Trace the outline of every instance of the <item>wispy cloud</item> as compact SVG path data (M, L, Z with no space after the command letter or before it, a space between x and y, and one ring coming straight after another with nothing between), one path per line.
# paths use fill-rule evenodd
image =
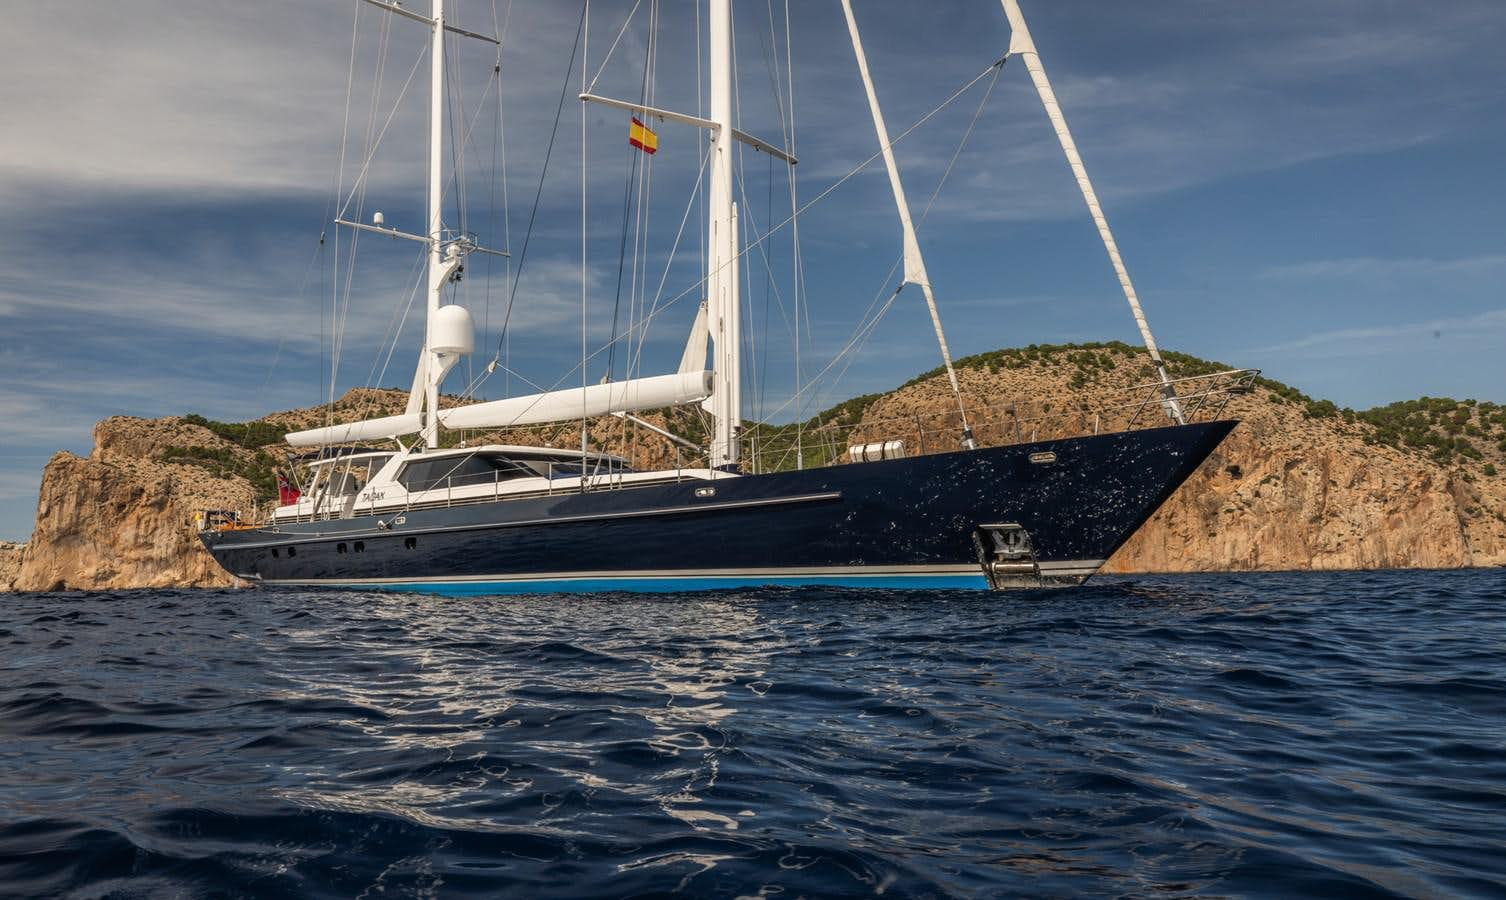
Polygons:
M1444 317L1397 324L1336 329L1311 334L1289 341L1248 351L1252 354L1275 354L1322 348L1366 354L1391 353L1398 341L1414 342L1421 338L1441 338L1445 333L1452 337L1463 334L1475 340L1497 340L1506 335L1506 307L1463 317Z
M1506 254L1488 254L1455 259L1362 257L1316 260L1272 266L1260 272L1262 278L1284 282L1322 280L1365 281L1392 281L1399 278L1431 278L1460 275L1475 276L1498 272L1506 273Z

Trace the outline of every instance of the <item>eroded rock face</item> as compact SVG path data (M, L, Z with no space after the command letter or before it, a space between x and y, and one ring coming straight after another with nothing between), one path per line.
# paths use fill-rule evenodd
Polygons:
M1495 514L1506 508L1500 477L1466 480L1465 470L1445 468L1415 454L1368 444L1336 423L1304 421L1296 411L1241 409L1242 423L1160 510L1108 561L1105 572L1409 568L1434 568L1499 565L1506 561L1506 525Z
M0 591L10 590L19 571L26 545L10 542L0 542Z
M229 586L235 582L203 549L196 536L193 516L199 508L251 509L253 494L250 484L239 478L215 478L200 467L159 461L156 456L162 447L173 445L229 446L203 427L182 424L179 419L146 420L113 417L95 425L95 449L86 459L61 451L47 463L40 488L36 526L12 583L12 590L97 590L142 587Z

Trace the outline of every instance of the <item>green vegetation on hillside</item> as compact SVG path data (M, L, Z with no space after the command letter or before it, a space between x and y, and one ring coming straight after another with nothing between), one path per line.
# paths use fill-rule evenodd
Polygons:
M195 445L164 447L157 456L165 462L195 465L220 478L239 476L250 482L255 492L256 501L260 503L276 498L278 494L276 478L277 459L263 448L281 443L286 435L283 429L265 422L228 423L211 420L197 414L181 416L181 421L206 428L222 439L245 451L250 451L250 455L225 447L218 448Z
M248 458L230 448L192 445L187 446L168 446L159 451L157 458L164 462L191 465L202 468L215 478L243 477L252 484L258 503L277 497L276 460L264 450L257 450Z
M184 423L199 425L209 430L222 439L247 449L253 449L282 442L286 432L277 426L261 421L254 421L246 423L228 423L211 420L197 414L189 414L180 418Z
M1414 448L1427 453L1439 463L1449 463L1457 457L1474 461L1483 460L1485 455L1480 448L1493 446L1496 451L1506 454L1506 411L1491 402L1423 397L1417 400L1403 401L1357 413L1357 418L1374 427L1373 442L1396 447ZM1495 466L1487 463L1483 474L1494 475Z
M988 372L1026 368L1033 365L1043 368L1063 364L1071 365L1074 371L1068 383L1072 389L1082 388L1103 373L1115 370L1121 365L1137 365L1138 375L1148 383L1157 377L1144 349L1118 341L1062 344L1033 344L1019 348L1007 348L959 358L954 364L958 369L981 368ZM1269 401L1303 406L1310 417L1340 416L1338 408L1329 401L1315 401L1298 389L1266 377L1258 377L1255 384L1267 390ZM1236 367L1178 352L1162 350L1162 355L1173 378L1197 377L1230 370ZM914 378L899 387L904 388L944 374L944 367L937 367Z

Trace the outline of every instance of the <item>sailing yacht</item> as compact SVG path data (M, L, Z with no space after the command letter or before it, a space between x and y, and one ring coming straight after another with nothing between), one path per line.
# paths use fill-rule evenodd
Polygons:
M443 301L470 254L495 252L447 229L442 218L445 34L459 29L446 18L445 0L434 0L428 17L384 0L364 1L426 24L432 31L427 233L411 236L376 222L339 225L417 241L427 245L426 335L406 409L401 414L289 433L286 443L311 454L305 486L261 521L204 529L200 538L219 563L234 576L269 585L336 586L464 594L607 590L671 591L757 585L835 585L991 589L1076 585L1088 579L1212 452L1237 423L1219 418L1230 395L1249 389L1253 369L1173 380L1164 364L1015 0L1001 0L1012 31L1008 58L1021 58L1033 79L1107 249L1158 376L1115 429L1040 439L1039 429L980 441L960 391L849 0L842 3L903 232L904 281L924 292L959 415L943 452L921 452L927 435L873 431L812 467L763 472L747 464L742 413L738 211L733 192L733 149L740 142L793 166L787 150L734 128L731 0L710 0L707 21L709 115L701 117L583 92L580 101L626 110L636 122L674 120L707 134L705 298L677 372L441 408L439 390L447 373L475 349L474 325L465 307ZM600 451L504 444L442 448L441 431L503 429L700 404L714 422L700 467L639 471L625 457Z

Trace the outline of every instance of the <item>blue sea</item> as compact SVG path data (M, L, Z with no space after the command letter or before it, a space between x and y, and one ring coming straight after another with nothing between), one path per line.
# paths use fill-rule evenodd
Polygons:
M1001 594L814 589L741 590L661 596L609 595L448 599L406 594L274 590L0 594L0 894L11 896L623 897L1042 896L1506 896L1506 572L1279 574L1103 579L1084 589Z

